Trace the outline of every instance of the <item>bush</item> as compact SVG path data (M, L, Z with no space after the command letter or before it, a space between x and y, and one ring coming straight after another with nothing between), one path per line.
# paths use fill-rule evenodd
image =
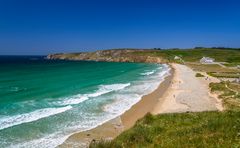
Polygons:
M205 76L199 73L195 73L197 74L194 76L199 77L203 77Z

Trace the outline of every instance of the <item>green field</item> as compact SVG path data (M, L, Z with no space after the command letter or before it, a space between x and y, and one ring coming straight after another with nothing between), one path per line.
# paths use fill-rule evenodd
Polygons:
M189 62L199 62L200 59L205 56L205 57L209 57L213 58L217 61L219 62L236 63L240 63L240 50L226 49L219 49L207 48L204 48L200 49L176 49L158 50L146 52L137 52L137 51L131 54L145 55L161 57L167 59L171 62L174 62L174 57L177 56L181 57L184 61Z
M219 78L239 78L240 76L240 72L208 72L208 75Z

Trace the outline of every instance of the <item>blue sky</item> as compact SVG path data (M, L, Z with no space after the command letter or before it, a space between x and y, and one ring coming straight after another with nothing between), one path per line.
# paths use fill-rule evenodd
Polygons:
M153 48L157 47L162 48L188 48L198 46L205 46L210 47L215 46L236 47L240 47L240 1L236 0L110 0L75 0L0 0L0 55L20 54L24 55L43 54L63 52L93 51L98 49L121 48Z

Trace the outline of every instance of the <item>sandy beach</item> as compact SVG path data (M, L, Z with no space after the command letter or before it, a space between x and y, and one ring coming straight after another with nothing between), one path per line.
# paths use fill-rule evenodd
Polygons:
M174 76L170 86L161 99L160 97L159 101L154 108L152 112L153 114L168 113L194 112L208 111L217 110L223 110L220 99L219 101L217 97L217 96L210 93L210 91L208 85L210 82L214 82L218 81L217 79L212 77L207 76L200 78L202 77L195 77L196 73L195 71L194 71L190 68L184 65L176 64L172 64L172 66L175 70Z
M218 81L213 78L208 79L195 77L196 72L190 68L184 65L176 64L171 64L172 69L170 70L171 75L166 77L156 90L150 94L142 97L142 99L129 110L122 115L91 130L77 133L71 136L61 145L58 147L87 147L89 143L93 140L108 139L112 139L118 135L123 131L128 129L134 125L137 120L143 117L146 113L150 112L154 114L169 113L192 112L206 111L217 110L222 110L221 101L218 100L217 97L211 94L208 87L208 84L213 81Z

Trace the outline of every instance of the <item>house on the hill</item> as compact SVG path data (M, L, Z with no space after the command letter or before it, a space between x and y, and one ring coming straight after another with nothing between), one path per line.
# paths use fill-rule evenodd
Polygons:
M205 64L210 64L214 63L215 59L207 57L202 57L204 58L200 59L200 63Z
M181 60L181 57L177 56L176 57L175 55L174 60Z
M235 82L238 83L240 83L240 77L238 78L236 78Z

